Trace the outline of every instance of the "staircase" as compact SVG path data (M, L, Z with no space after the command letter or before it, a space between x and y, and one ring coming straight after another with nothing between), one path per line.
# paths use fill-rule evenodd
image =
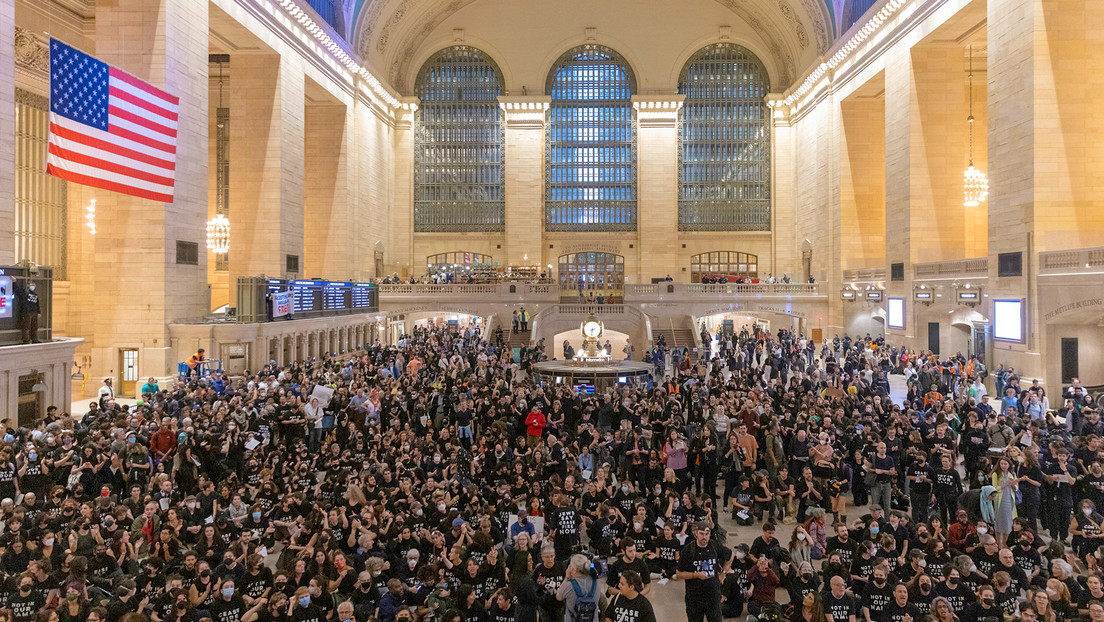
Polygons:
M503 339L506 349L526 347L530 345L531 341L531 331L520 331L516 334L509 330L503 329ZM491 345L496 345L495 338L492 332L488 337L488 343Z
M662 318L664 319L653 320L652 329L653 345L659 341L660 335L662 335L668 348L680 348L695 347L697 344L695 332L692 328L687 327L684 322L678 322L672 318Z

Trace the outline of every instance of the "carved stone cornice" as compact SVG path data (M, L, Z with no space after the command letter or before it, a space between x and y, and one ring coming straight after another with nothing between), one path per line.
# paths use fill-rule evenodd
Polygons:
M15 26L15 37L14 50L16 66L37 74L47 75L49 71L49 43L28 29Z

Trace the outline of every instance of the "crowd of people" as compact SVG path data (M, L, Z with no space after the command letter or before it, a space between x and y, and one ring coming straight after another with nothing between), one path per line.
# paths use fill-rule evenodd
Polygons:
M109 389L82 414L56 411L24 428L7 421L0 451L0 622L530 622L652 622L657 617L648 597L670 581L684 583L686 619L693 622L750 615L763 622L911 622L1104 621L1101 567L1104 426L1087 391L1075 383L1038 418L1032 405L1048 396L1039 385L1022 386L1013 370L999 370L1004 396L996 408L974 386L985 367L942 361L867 338L814 342L800 335L751 329L709 338L700 356L673 356L660 345L647 353L657 367L655 382L582 395L565 385L541 386L533 381L529 365L547 355L539 345L517 361L484 339L476 327L417 329L395 346L373 345L348 358L270 365L241 377L188 377L165 389L150 379L138 407L121 406ZM891 399L888 375L907 371L912 386L902 404ZM780 523L793 531L787 543L774 536Z

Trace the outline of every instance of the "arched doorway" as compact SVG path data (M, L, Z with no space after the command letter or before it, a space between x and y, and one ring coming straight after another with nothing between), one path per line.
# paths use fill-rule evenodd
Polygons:
M619 303L623 301L625 279L624 256L603 252L579 252L559 256L559 280L561 292L561 299L565 302L574 302L588 298L592 295L596 298L602 297L606 303Z
M442 273L451 273L455 275L469 275L475 278L485 277L487 272L494 273L493 257L487 254L465 251L454 251L430 255L426 257L427 274L432 275Z
M712 251L691 256L691 283L700 283L707 278L712 279L723 276L728 282L733 282L737 279L741 278L754 280L758 278L758 255L734 251Z

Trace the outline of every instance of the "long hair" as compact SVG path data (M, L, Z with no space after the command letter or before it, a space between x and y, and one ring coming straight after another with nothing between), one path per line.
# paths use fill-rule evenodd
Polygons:
M827 622L826 610L823 598L819 591L813 591L811 593L813 597L813 602L810 608L809 622Z

